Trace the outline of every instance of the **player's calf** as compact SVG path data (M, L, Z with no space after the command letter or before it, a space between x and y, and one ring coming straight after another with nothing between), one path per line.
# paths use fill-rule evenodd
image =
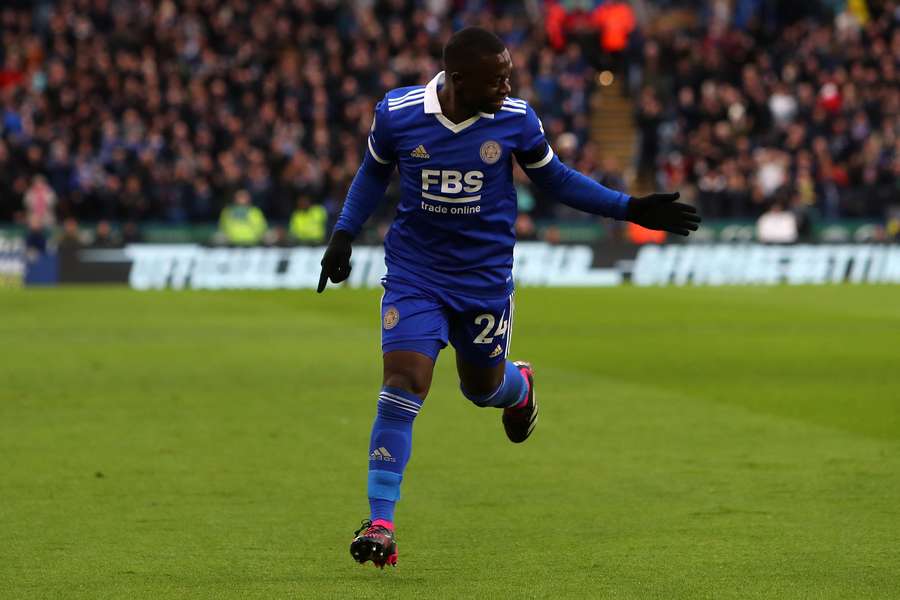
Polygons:
M521 361L513 362L507 361L503 380L496 390L489 394L479 395L468 393L463 385L460 385L464 395L477 406L503 408L502 422L508 438L515 443L520 443L526 440L531 434L536 426L538 411L534 393L533 370L530 363Z
M521 373L527 384L527 392L524 398L519 403L504 410L502 421L508 438L515 443L524 442L531 434L536 426L538 415L538 408L535 395L532 366L528 362L518 361L513 364Z
M460 385L463 395L477 406L482 407L507 408L521 403L525 400L528 390L528 382L517 366L512 361L506 361L503 376L499 385L492 392L485 394L475 394L468 391L464 382Z
M414 395L402 389L385 386L380 391L376 418L373 424L369 448L368 495L373 522L392 523L395 505L400 497L400 488L405 467L411 454L413 422L422 405L422 400Z

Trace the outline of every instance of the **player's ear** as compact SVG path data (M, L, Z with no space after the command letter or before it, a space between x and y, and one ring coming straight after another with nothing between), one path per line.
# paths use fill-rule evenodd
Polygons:
M448 76L452 82L455 87L461 84L463 79L461 72L456 71L449 73Z

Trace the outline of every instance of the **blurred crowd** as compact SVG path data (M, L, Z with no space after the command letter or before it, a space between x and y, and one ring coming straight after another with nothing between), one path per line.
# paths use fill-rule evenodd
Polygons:
M728 2L713 3L723 9L712 12L702 27L648 36L641 46L640 89L635 100L641 136L640 166L660 187L688 192L706 217L757 217L765 213L793 213L801 235L811 219L848 217L886 219L900 200L900 6L896 2L831 2L838 10L820 10L817 3L797 3L791 23L774 23L763 14L730 12Z
M78 222L93 223L94 238L140 239L140 229L148 223L217 225L223 240L235 243L317 243L329 232L360 162L375 103L392 87L425 83L439 70L442 45L455 29L477 24L497 32L510 48L515 66L514 93L533 104L557 153L570 165L611 187L626 189L626 166L600 153L590 137L591 98L599 70L610 69L629 83L640 139L635 157L640 180L655 188L678 189L709 218L755 218L772 209L796 215L801 229L814 216L883 218L900 193L900 11L895 3L875 0L781 3L765 0L630 1L614 0L36 0L8 0L0 6L0 221L26 224L32 229L78 232ZM518 168L515 175L522 217L517 225L521 239L559 235L553 228L539 231L534 222L575 215L535 188ZM398 192L395 181L366 233L373 242L386 230ZM656 27L660 7L696 16L684 27Z
M515 93L531 102L542 117L548 135L563 146L565 155L592 171L600 160L588 142L588 104L594 72L576 44L554 49L545 44L538 3L386 0L354 2L295 0L59 0L0 7L0 111L0 221L17 219L47 227L63 219L128 223L208 223L227 218L225 207L252 206L232 212L231 218L253 215L256 230L261 216L273 228L276 241L293 236L291 224L298 210L319 207L308 220L333 222L361 159L375 104L390 87L427 83L440 69L441 46L457 27L476 24L493 29L509 45L516 68ZM544 205L519 174L525 213ZM386 202L377 219L388 220L391 202Z

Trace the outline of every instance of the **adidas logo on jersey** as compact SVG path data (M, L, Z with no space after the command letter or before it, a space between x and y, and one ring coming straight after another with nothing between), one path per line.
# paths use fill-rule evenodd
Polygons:
M498 344L492 352L490 353L489 358L493 358L500 355L502 352L502 347Z
M374 449L370 455L370 460L380 460L388 462L396 462L396 460L389 452L385 447L381 447Z
M423 145L419 144L410 154L413 158L425 159L429 159L430 157Z

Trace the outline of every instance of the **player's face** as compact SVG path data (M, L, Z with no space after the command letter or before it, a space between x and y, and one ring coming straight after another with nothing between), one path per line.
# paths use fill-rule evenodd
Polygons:
M501 53L483 57L464 78L462 88L464 102L470 107L478 111L488 113L495 113L502 107L504 99L511 93L510 80L513 66L508 49Z

